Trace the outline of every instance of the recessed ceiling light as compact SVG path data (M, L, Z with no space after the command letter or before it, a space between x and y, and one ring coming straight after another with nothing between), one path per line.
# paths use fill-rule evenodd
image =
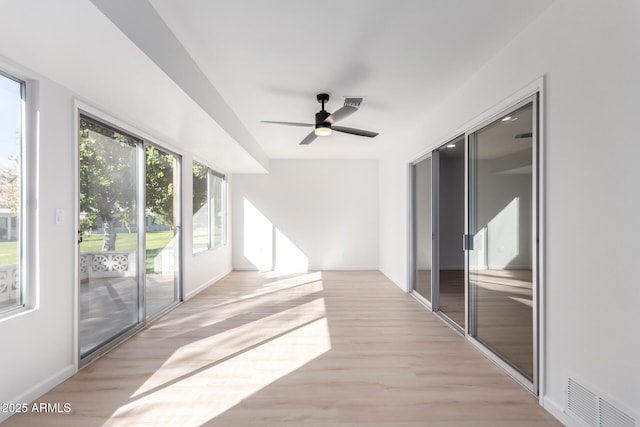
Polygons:
M447 147L450 148L454 148L457 146L454 144L448 144Z
M501 121L508 121L512 119L512 117L511 116L507 116L503 118L502 117Z

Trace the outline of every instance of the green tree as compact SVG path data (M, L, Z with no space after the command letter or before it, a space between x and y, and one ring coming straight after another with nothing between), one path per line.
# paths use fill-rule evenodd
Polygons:
M171 154L164 153L151 146L147 146L145 150L146 154L146 204L147 212L155 217L156 222L170 225L173 227L175 222L174 191L174 158Z
M101 220L104 228L103 251L115 251L116 237L115 226L117 222L127 211L131 212L135 209L136 157L136 146L139 140L104 126L89 119L83 117L80 126L80 209L85 215L84 226L90 225L95 226L97 219Z
M81 227L83 231L96 227L99 218L104 228L102 251L115 251L116 239L115 225L121 221L128 230L136 221L135 193L136 189L136 164L137 146L141 141L87 118L83 117L80 126L80 206L82 214ZM174 191L174 157L148 145L145 149L145 179L146 213L153 215L157 222L173 226L175 222Z
M204 166L196 162L193 162L193 212L195 213L199 211L207 202L207 185L208 185L207 181L208 169Z

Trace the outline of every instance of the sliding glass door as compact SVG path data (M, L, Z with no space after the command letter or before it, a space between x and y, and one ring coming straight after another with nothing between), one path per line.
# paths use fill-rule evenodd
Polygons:
M146 223L145 232L145 295L146 317L152 317L170 306L179 299L180 234L179 185L179 157L150 145L145 148L146 159L145 164Z
M427 303L430 309L459 332L465 334L486 353L535 394L538 389L538 300L538 181L538 94L512 106L499 116L446 143L412 165L412 234L413 250L412 254L413 294Z
M460 136L432 152L428 157L412 164L413 201L413 292L426 301L431 309L460 332L464 332L465 324L465 300L464 251L460 243L464 230L465 187L464 182L465 161L464 136Z
M437 304L433 309L460 332L464 332L465 326L465 255L461 242L461 238L464 233L465 186L464 182L465 160L464 135L439 148L434 154L437 164L433 170L437 171L436 187L433 192L437 194L437 203L433 206L437 211L437 227L436 231L437 253L436 263L437 271L434 287L437 291Z
M78 269L79 281L79 349L82 363L91 359L101 351L144 324L146 320L161 313L180 299L180 157L151 145L140 139L90 116L81 114L79 130L79 195L80 217Z
M537 209L536 160L536 99L533 98L509 111L496 120L468 135L468 270L470 335L520 375L535 389L537 343L536 318Z
M138 273L138 260L142 245L139 237L138 216L141 195L137 183L140 170L141 140L121 132L88 117L81 116L79 133L80 167L80 218L79 247L79 344L81 356L89 355L102 344L111 340L139 323L141 277Z
M432 160L430 156L412 165L413 181L413 192L414 259L414 278L413 291L428 302L432 302L432 246L433 242L432 221Z

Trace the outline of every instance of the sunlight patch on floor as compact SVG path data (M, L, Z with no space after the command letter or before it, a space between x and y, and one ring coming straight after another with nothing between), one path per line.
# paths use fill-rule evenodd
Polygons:
M133 401L120 407L105 425L117 425L123 422L138 424L162 418L162 413L166 410L167 417L184 419L184 425L199 425L218 416L265 387L308 363L331 349L331 344L327 320L323 317L296 328L236 355L220 363L206 364L202 366L203 359L191 362L191 372L172 380L173 375L165 376L165 366L154 375L158 381L148 382L132 396ZM193 408L194 401L208 402L197 410ZM154 391L145 394L151 387L155 387ZM183 360L179 365L184 366L187 362ZM169 380L169 385L161 385Z
M231 297L227 296L218 303L214 302L205 310L183 315L179 318L161 319L153 325L148 328L149 330L160 329L164 330L169 323L176 328L176 332L171 334L164 333L165 337L179 336L188 330L179 328L180 325L189 325L187 329L194 329L194 321L198 328L221 322L227 319L231 313L262 305L267 301L265 301L272 293L274 298L283 303L288 301L275 293L286 290L297 298L323 291L321 272L315 272L282 279L265 284L255 291L249 293L240 290L237 297ZM200 317L204 321L197 323ZM292 288L296 288L295 292L291 293ZM210 310L215 310L214 317ZM216 319L211 321L212 317Z
M116 425L125 420L143 424L146 418L156 419L164 409L174 417L185 407L185 424L200 424L226 411L254 393L292 372L331 349L331 344L324 298L320 297L313 299L313 294L322 291L322 281L307 282L320 277L318 272L303 280L304 285L300 285L300 277L286 279L280 283L271 283L271 293L280 287L289 288L299 286L300 292L295 294L295 299L302 298L300 303L292 299L279 301L285 307L275 308L264 302L253 305L254 299L243 301L217 309L223 317L219 326L215 324L203 326L211 329L211 334L204 338L181 345L129 398L127 403L116 410L106 425ZM209 402L206 406L193 411L194 401ZM175 334L177 340L181 334Z

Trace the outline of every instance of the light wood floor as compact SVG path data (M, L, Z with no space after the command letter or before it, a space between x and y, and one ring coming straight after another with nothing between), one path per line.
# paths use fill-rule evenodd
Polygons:
M182 305L42 397L39 402L71 403L70 414L18 414L6 421L6 426L197 426L449 426L544 426L561 425L538 405L537 400L476 349L378 272L321 272L280 277L252 272L234 272Z

